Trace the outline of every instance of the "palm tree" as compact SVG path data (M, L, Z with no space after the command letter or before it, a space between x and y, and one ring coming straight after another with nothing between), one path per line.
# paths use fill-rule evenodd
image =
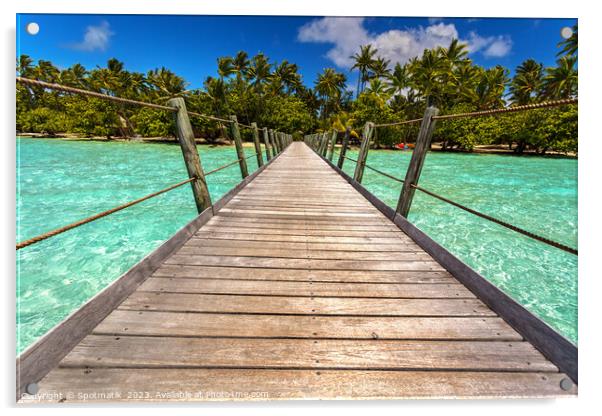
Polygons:
M371 44L360 46L360 52L350 56L355 62L351 69L352 70L357 68L359 73L357 86L356 91L356 97L358 97L367 79L367 75L368 71L374 60L377 50L373 48Z
M84 89L86 89L88 83L86 78L88 74L88 71L81 64L77 63L67 69L62 71L60 75L60 82L66 85Z
M246 76L249 69L249 65L250 63L248 58L248 54L244 51L239 51L232 60L231 63L233 68L233 72L236 73L237 83L241 84L240 83L245 76Z
M527 59L518 66L514 76L510 85L510 91L512 99L512 103L518 105L524 105L533 102L541 93L543 70L543 65L532 59Z
M444 62L436 50L425 49L421 59L415 59L410 60L410 67L412 75L412 85L424 98L428 106L435 104L435 101L440 101L440 97L443 85L441 77L445 70Z
M547 75L543 78L544 90L545 97L556 99L561 98L569 98L577 95L578 81L578 73L575 67L577 61L577 57L573 55L567 55L560 58L557 62L557 66L552 68L547 68L546 71Z
M387 85L379 78L374 78L370 80L368 88L366 88L364 92L368 92L376 95L380 97L383 97L387 95Z
M467 45L463 43L460 43L458 39L454 38L450 44L447 48L440 48L439 52L443 58L447 60L452 67L454 67L466 59L468 52Z
M39 60L37 65L31 69L31 74L34 78L48 82L56 82L61 72L49 61L43 60Z
M504 104L503 96L507 85L509 81L509 71L505 68L499 65L498 66L485 70L481 70L481 76L476 88L476 105L479 110L487 110L502 107Z
M387 78L387 93L393 96L401 94L406 91L409 86L410 81L410 77L407 65L403 65L403 66L399 63L397 63L394 68L392 73L389 74Z
M565 54L571 56L577 55L578 47L578 25L574 25L572 28L572 34L569 38L562 41L558 43L558 47L563 47L557 54L559 56Z
M227 88L223 79L209 76L206 79L204 83L205 94L209 97L214 114L221 118L224 111L227 105ZM218 129L223 136L226 136L225 127L221 122L218 122Z
M373 61L369 66L369 71L366 81L369 81L375 78L382 78L387 76L391 73L388 67L390 63L390 60L386 60L385 58L379 57Z
M17 61L17 67L16 69L19 76L24 77L29 77L31 76L33 60L27 55L23 54L21 55L20 55Z
M270 76L271 66L267 57L263 53L259 53L253 57L247 71L247 75L252 84L257 92L260 93L264 90L262 86L265 81L267 81Z
M162 99L170 98L181 95L186 92L186 83L184 79L171 71L163 67L159 69L150 70L147 74L146 79L155 92L161 95Z
M293 91L298 91L302 86L300 74L297 72L298 68L296 64L289 64L287 60L285 60L275 67L273 72L269 76L269 86L270 92L274 95L278 95L284 93L285 91L290 94Z
M231 75L236 72L233 63L233 59L230 57L221 57L217 58L218 74L221 80L223 80Z
M346 78L344 74L336 72L333 68L326 68L318 77L315 83L315 89L322 101L321 116L325 120L329 113L338 110L342 94L346 87Z

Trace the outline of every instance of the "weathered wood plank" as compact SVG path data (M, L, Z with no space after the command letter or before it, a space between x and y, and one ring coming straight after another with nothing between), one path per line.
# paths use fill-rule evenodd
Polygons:
M308 282L274 281L242 280L167 278L159 278L151 277L140 286L138 290L189 293L255 294L291 296L324 296L347 297L398 298L474 298L473 294L458 283L440 284L389 284L367 283L340 283Z
M319 297L310 298L306 297L272 296L267 300L265 296L204 294L148 292L140 290L133 294L120 305L120 309L128 310L184 312L282 314L313 315L401 316L496 316L479 299L397 299L363 298Z
M55 370L42 383L39 397L46 401L79 402L107 401L102 397L111 397L117 401L204 401L320 399L474 398L538 398L572 396L578 393L575 385L566 392L559 387L563 374L545 373L429 371L294 370L234 369L113 369L64 369Z
M116 310L96 327L93 334L123 335L174 336L201 337L257 337L280 338L389 339L489 340L519 341L523 339L501 319L496 317L350 317L330 316L215 314L135 311Z
M316 236L276 235L272 234L268 235L240 233L205 232L202 229L194 235L193 238L203 239L207 238L258 241L308 242L319 243L330 243L371 244L399 244L404 241L401 237L352 237L330 236Z
M292 259L247 257L241 256L205 256L173 255L165 261L165 264L199 265L218 266L228 266L254 268L315 269L352 270L386 270L390 271L403 270L444 270L439 264L433 261L407 260L409 261L357 260Z
M240 247L251 248L279 248L293 250L321 250L326 251L330 250L337 251L364 252L390 252L393 259L395 252L411 251L419 250L419 246L403 241L397 244L391 244L333 243L325 243L294 241L268 241L256 240L256 241L240 239L234 240L230 239L208 238L202 239L192 239L188 241L186 247L225 247L236 248Z
M406 341L374 340L241 339L200 338L108 336L91 335L84 339L61 363L61 367L156 367L241 368L356 369L473 370L490 371L495 370L557 372L557 368L526 342Z
M176 277L251 280L270 280L332 282L364 283L449 283L454 280L448 272L444 271L387 271L327 270L285 269L255 269L250 274L248 269L239 267L199 266L191 265L174 265L164 264L152 275L160 277Z
M178 255L197 256L215 255L216 256L239 256L281 258L314 259L347 260L352 260L360 257L363 261L368 260L390 260L392 259L405 261L418 260L429 261L433 259L426 253L409 249L407 251L389 252L363 252L328 250L324 251L318 250L288 249L245 247L219 246L209 246L202 245L198 246L189 246L181 248L177 253Z

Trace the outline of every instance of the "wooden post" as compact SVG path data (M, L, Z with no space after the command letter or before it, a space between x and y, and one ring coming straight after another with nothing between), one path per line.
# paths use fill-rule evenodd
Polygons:
M234 139L237 155L239 162L241 173L243 179L248 176L248 170L242 142L238 125L237 118L235 115L230 115L230 130L232 138Z
M273 156L276 156L278 152L277 149L274 138L274 130L272 129L269 130L269 135L270 143L272 147Z
M280 153L281 152L283 151L285 146L284 145L284 133L280 132L279 131L278 137L280 149Z
M282 133L278 131L275 134L275 138L279 153L281 153L283 149L282 146Z
M354 180L361 183L366 162L371 139L374 131L374 123L370 122L367 122L364 127L362 141L360 149L354 174Z
M325 133L321 133L319 136L319 140L318 153L323 156L324 156L324 150L325 138Z
M263 166L263 160L261 146L259 138L259 134L257 125L256 121L251 123L253 139L256 152L257 162L259 167Z
M271 145L269 141L268 129L265 127L261 130L263 130L263 135L264 143L266 151L266 161L270 161L272 157L272 149Z
M407 218L408 214L410 210L415 190L411 185L417 185L420 177L421 171L427 152L429 149L432 136L436 122L432 117L437 115L439 111L436 107L428 107L425 111L412 155L410 163L408 167L398 203L396 211L402 216Z
M329 161L332 161L333 156L337 138L338 134L337 130L335 129L334 129L331 137L328 150L327 157Z
M211 206L211 200L195 141L193 131L189 119L184 99L180 97L169 99L168 105L177 109L178 111L174 113L175 117L176 129L177 136L182 152L189 178L196 178L196 180L191 182L191 185L196 206L199 214Z
M351 130L349 126L347 126L345 132L342 142L342 145L341 150L339 155L339 159L337 165L339 169L342 169L343 167L344 162L348 145L350 134L350 130Z

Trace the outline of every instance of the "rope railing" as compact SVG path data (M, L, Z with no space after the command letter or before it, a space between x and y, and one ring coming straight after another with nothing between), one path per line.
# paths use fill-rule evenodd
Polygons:
M403 180L385 172L379 170L367 164L364 165L364 166L369 169L384 176L400 183L404 183L404 180Z
M59 84L46 82L22 77L16 77L16 81L23 84L32 85L54 90L96 98L119 103L124 104L136 105L151 108L173 112L178 112L176 108L158 104L123 98L97 92L66 86Z
M214 116L207 115L202 113L187 111L189 115L195 116L221 122L227 123L231 123L234 121L230 120L221 118Z
M481 116L486 116L530 110L537 109L554 107L578 103L578 98L571 98L567 99L553 100L539 103L495 109L471 112L441 115L437 115L432 117L433 120L441 120L463 118ZM374 127L388 127L422 122L423 118L417 118L419 119L414 119L388 123L374 124Z
M392 175L382 171L367 164L364 164L364 168L365 167L371 170L384 176L400 183L404 182L405 181ZM343 156L343 158L350 160L357 163L357 160L351 158L347 156ZM335 153L340 153L335 151Z
M152 193L140 198L121 205L67 225L26 240L16 244L16 250L18 250L62 233L104 217L157 196L177 188L181 186L196 180L196 178L189 178L189 179L182 181L156 192Z
M578 98L572 98L568 99L563 99L525 105L480 111L472 112L441 115L436 115L431 118L435 120L441 120L463 118L479 116L486 116L530 110L537 109L554 107L578 103Z
M578 255L578 250L560 243L538 235L496 218L470 208L435 193L419 186L412 184L410 186L430 196L454 206L479 217L490 221L514 231L536 240L557 248L575 255Z
M237 159L231 162L214 169L210 171L205 173L205 177L215 173L220 171L237 164L242 160L246 160L251 158L257 156L258 153L254 153L254 154L247 156L243 159Z
M388 127L400 125L411 124L420 122L424 119L421 118L417 118L419 119L413 119L396 122L378 124L374 124L373 127Z

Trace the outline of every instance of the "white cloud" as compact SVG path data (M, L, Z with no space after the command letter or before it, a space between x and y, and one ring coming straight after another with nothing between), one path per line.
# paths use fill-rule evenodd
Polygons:
M305 24L299 29L298 38L301 42L330 43L336 45L328 51L327 57L338 66L343 67L349 67L353 64L349 56L354 53L359 49L359 45L363 45L372 42L367 31L363 26L364 18L360 17L341 18L337 17L325 17L325 18L314 20Z
M429 24L433 24L441 21L444 19L441 17L430 17L428 18Z
M467 39L462 39L453 23L446 24L440 21L425 27L421 26L399 30L390 30L379 34L375 33L369 33L364 24L365 19L360 17L347 18L343 17L327 17L308 22L299 29L298 40L302 42L329 43L334 46L325 54L334 64L342 68L349 68L354 64L350 56L358 52L361 45L371 44L379 51L379 55L391 60L393 64L398 62L403 64L412 58L421 55L424 50L441 46L448 46L452 39L457 38L467 44L470 53L480 52L487 57L498 57L503 56L510 52L512 45L511 39L506 36L499 36L483 37L474 32L470 32Z
M510 51L512 47L512 41L509 37L505 36L498 36L485 50L483 53L484 56L489 57L502 57L507 55Z
M110 25L107 21L103 21L97 26L89 26L87 27L82 41L71 45L73 49L85 51L93 51L98 50L103 51L107 48L111 38L114 34L111 30Z

